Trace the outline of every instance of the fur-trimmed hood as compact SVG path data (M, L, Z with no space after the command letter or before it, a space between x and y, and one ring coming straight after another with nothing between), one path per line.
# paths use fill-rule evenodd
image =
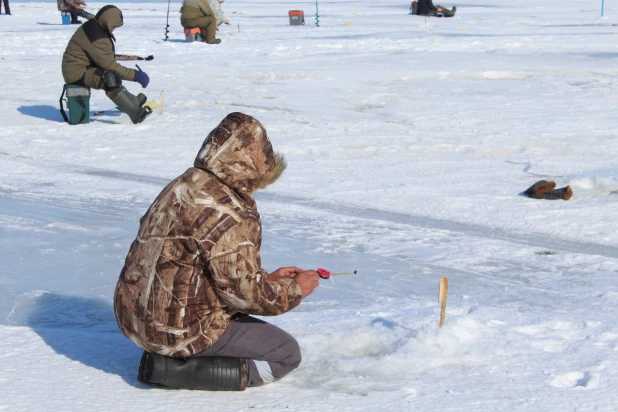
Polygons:
M273 151L263 126L255 119L241 113L231 113L208 136L192 167L168 184L157 197L142 218L136 239L131 246L117 284L113 302L116 319L122 333L146 351L173 357L190 357L211 346L225 331L232 317L238 313L262 316L276 316L295 308L302 300L302 288L292 277L268 281L268 273L261 265L260 249L262 240L262 225L255 201L250 195L252 191L274 180L286 164Z
M226 116L216 128L212 130L204 142L194 162L195 167L208 171L216 176L240 195L250 195L259 188L263 188L276 181L286 167L285 159L280 155L274 152L264 126L254 118L246 114L235 112Z

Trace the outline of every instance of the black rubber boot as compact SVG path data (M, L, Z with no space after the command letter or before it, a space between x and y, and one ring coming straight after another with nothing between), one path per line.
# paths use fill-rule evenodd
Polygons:
M152 113L152 109L148 106L142 107L146 100L146 96L144 94L140 93L137 97L131 94L124 86L120 86L106 93L109 98L117 105L120 110L128 114L134 124L140 123L148 116Z
M147 99L147 96L142 93L140 93L135 97L137 97L139 105L142 106L146 103Z
M524 194L528 196L535 195L539 195L551 191L556 187L556 183L552 181L540 180L528 188L524 193Z
M452 17L455 15L456 11L456 6L452 6L454 7L450 10L444 7L443 8L443 12L444 17Z
M198 390L221 391L241 391L246 390L248 371L246 360L242 359L225 357L195 357L183 359L167 357L152 353L144 352L140 362L138 378L139 382L159 384L168 388Z
M79 20L77 15L72 13L71 14L71 24L81 24L82 22L83 21Z

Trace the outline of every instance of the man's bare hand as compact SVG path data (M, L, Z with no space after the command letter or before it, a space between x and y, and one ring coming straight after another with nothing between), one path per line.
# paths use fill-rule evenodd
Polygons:
M304 271L297 267L283 267L276 270L268 275L267 276L267 281L273 281L286 278L292 278Z
M313 293L314 289L319 286L319 282L320 278L319 274L313 270L309 270L307 271L303 271L297 274L294 279L300 286L303 299Z

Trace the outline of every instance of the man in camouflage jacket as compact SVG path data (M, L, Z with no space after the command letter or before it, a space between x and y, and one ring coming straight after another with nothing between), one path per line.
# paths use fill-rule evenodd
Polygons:
M230 25L230 21L226 19L221 9L221 3L225 2L223 1L225 0L208 0L211 9L215 17L217 25L218 26L225 23L226 25Z
M137 237L131 247L117 285L114 300L116 318L121 331L131 340L148 352L171 358L185 358L205 356L222 356L248 359L248 386L257 386L279 379L298 366L300 362L300 350L295 339L277 327L247 315L276 316L293 309L318 286L319 276L314 270L304 271L296 267L281 268L270 274L261 267L260 251L262 232L260 219L252 193L276 180L285 168L285 160L273 150L264 128L256 119L241 113L231 113L208 135L191 168L168 184L155 200L141 220Z

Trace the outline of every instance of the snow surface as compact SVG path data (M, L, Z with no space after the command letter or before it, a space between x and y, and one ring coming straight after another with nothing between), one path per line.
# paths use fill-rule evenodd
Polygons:
M605 2L605 17L600 17L600 2L534 0L466 1L451 20L407 15L410 2L320 1L320 27L315 26L315 3L308 1L227 0L222 9L232 24L220 29L221 45L186 44L179 22L179 1L171 3L169 41L164 41L167 3L120 3L126 24L116 31L118 54L156 55L154 61L138 63L152 78L147 95L165 104L141 125L133 125L126 115L111 111L80 127L63 124L57 108L62 85L61 55L76 26L63 26L55 2L11 2L12 16L0 16L0 121L0 411L134 410L229 411L272 410L313 411L515 411L618 410L618 359L618 146L617 33L613 23L618 3ZM302 345L303 364L279 383L235 393L210 393L149 388L135 379L141 350L117 331L111 304L115 283L142 214L166 183L189 167L207 133L232 110L252 114L264 124L276 149L285 154L290 167L277 184L256 195L264 226L263 264L269 271L285 265L359 272L326 282L296 310L269 320L292 333ZM540 178L571 186L576 194L570 201L529 200L520 193ZM450 278L446 325L439 329L438 280ZM91 111L114 107L101 91L92 92ZM306 26L289 26L287 11L304 9ZM138 84L126 84L133 93L142 91ZM90 3L93 13L106 3Z

